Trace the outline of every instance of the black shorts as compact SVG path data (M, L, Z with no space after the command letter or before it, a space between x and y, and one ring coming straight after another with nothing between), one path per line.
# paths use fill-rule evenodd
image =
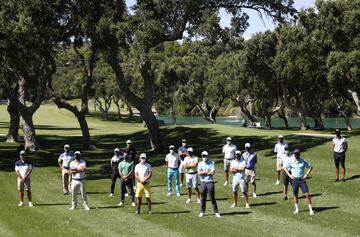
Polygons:
M282 170L282 172L283 184L286 186L288 186L290 182L291 184L292 182L290 178L284 170ZM291 172L290 173L291 175Z
M345 152L340 153L334 152L334 162L336 167L338 168L341 163L341 165L344 169L345 167Z
M302 180L301 178L296 178L292 181L293 187L293 194L296 196L298 196L299 187L300 187L303 193L304 194L309 193L309 190L307 185L306 180Z

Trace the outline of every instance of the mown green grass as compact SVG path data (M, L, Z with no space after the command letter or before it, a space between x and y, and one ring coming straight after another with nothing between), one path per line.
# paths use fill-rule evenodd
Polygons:
M330 138L295 135L296 130L262 130L248 129L224 125L214 125L172 126L163 128L164 147L173 144L178 145L181 138L186 138L197 154L206 149L216 162L216 196L222 217L218 219L213 216L210 203L208 203L207 214L203 219L198 218L199 207L196 203L186 204L186 195L166 197L166 169L163 164L166 148L159 154L150 154L150 162L155 169L151 184L153 193L153 215L147 215L145 205L141 215L136 215L135 210L126 199L126 206L120 208L116 206L119 196L108 197L110 185L110 175L109 160L115 147L122 147L127 139L132 138L139 152L149 152L148 139L145 130L137 123L106 122L93 117L89 118L89 124L93 138L94 149L82 152L88 164L87 190L91 210L87 212L81 208L75 211L69 211L70 196L62 196L60 171L57 165L57 158L65 143L69 143L73 149L81 149L81 138L72 136L80 134L77 122L70 113L57 109L52 105L43 105L35 115L35 119L41 150L31 154L30 158L34 165L32 183L35 208L17 208L18 198L14 168L14 163L17 158L17 144L7 144L0 141L0 180L2 187L0 198L0 236L140 236L278 236L360 236L360 202L360 165L357 158L360 151L360 136L358 131L346 134L349 140L350 148L347 155L348 179L346 183L334 183L334 173ZM272 150L279 132L283 134L292 148L299 147L305 152L301 154L313 164L314 170L308 183L313 196L313 205L316 213L313 217L308 214L305 200L301 199L300 205L302 212L294 216L292 200L282 201L282 186L275 186L275 162ZM240 206L231 210L231 187L222 185L224 181L221 158L221 149L227 136L232 136L234 143L242 148L245 142L250 142L258 153L259 160L257 168L258 199L250 198L250 210ZM0 106L0 134L5 134L7 130L8 116L4 106ZM307 133L323 133L311 131Z

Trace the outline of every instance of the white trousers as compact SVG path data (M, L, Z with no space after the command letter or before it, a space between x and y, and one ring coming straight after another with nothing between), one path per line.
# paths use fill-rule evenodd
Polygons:
M87 205L88 205L86 190L86 181L84 180L76 180L72 179L71 187L72 191L72 207L77 207L77 197L79 188L82 196L84 206Z

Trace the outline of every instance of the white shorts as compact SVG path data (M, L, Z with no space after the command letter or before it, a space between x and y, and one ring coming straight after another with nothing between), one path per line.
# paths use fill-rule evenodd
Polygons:
M181 160L179 168L179 173L185 173L184 162L185 161Z
M243 180L233 180L232 189L233 187L233 192L238 192L239 186L242 193L247 192L247 186L245 180L241 179Z
M281 171L282 169L282 163L281 158L277 158L276 161L276 167L277 171Z
M198 176L195 172L195 174L192 174L186 173L186 188L197 188L198 186Z
M254 183L256 179L256 173L255 169L251 170L249 169L245 169L245 181L248 182Z
M224 159L224 171L228 171L230 168L231 162L234 160L232 159Z

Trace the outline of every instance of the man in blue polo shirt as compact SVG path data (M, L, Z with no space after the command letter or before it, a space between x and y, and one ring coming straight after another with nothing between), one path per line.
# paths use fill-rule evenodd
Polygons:
M198 175L200 176L201 182L201 211L199 215L199 217L203 217L206 209L206 202L208 192L212 203L212 204L215 216L217 217L221 217L219 213L215 197L215 191L213 178L215 173L215 166L214 162L209 160L208 157L208 153L207 151L203 151L201 155L202 155L202 160L203 161L198 164Z
M32 172L32 163L28 160L26 156L26 152L24 150L20 151L20 160L18 160L15 164L15 171L18 178L17 180L18 190L19 190L20 202L17 206L24 206L24 189L26 190L29 203L29 207L33 207L32 201L31 184L30 176Z
M300 157L300 150L295 148L294 153L294 159L285 164L284 163L284 170L290 178L292 180L294 197L295 207L294 215L299 213L298 201L299 202L298 194L299 186L305 196L308 203L309 211L310 215L314 214L311 203L311 196L310 196L308 187L306 181L307 176L309 175L313 168L312 167L309 162L304 159ZM305 174L305 168L308 168L308 170Z

